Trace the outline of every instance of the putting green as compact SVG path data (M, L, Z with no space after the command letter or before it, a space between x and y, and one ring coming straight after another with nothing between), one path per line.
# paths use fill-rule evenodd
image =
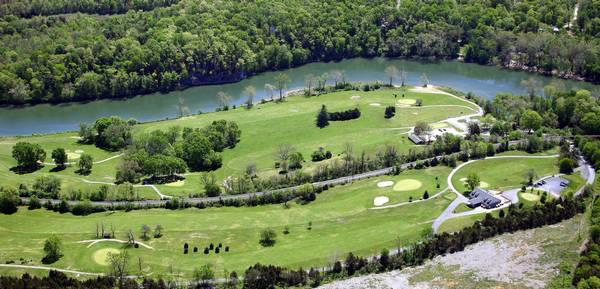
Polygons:
M419 181L414 179L406 179L396 182L396 183L393 188L394 191L408 191L415 190L421 187L422 185L423 184Z
M184 180L180 180L175 182L165 184L166 186L175 187L181 187L185 185L185 181Z
M416 100L414 99L401 99L396 102L399 104L412 105L416 103Z
M541 197L535 194L529 193L522 193L521 196L524 199L528 201L534 202L539 200L540 198Z
M120 249L110 248L103 248L105 249L100 249L95 252L94 252L93 256L92 256L95 262L100 265L105 266L109 265L109 254L116 254L120 253Z

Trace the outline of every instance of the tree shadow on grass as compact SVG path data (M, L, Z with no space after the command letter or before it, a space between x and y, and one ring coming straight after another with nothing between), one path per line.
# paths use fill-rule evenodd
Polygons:
M91 171L92 170L83 170L79 169L74 172L80 175L85 176L86 176L90 175Z
M43 165L39 165L37 166L32 167L28 167L16 166L9 169L9 170L15 173L20 175L32 173L44 167Z
M62 171L66 169L66 166L56 166L49 171L51 172L58 172Z

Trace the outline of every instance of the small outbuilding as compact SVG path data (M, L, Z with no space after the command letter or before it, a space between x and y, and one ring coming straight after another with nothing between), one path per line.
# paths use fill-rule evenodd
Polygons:
M501 200L495 197L488 192L480 188L475 188L469 195L470 200L468 206L474 208L480 206L486 209L490 209L495 208L499 206L501 202Z
M426 142L422 138L415 134L411 134L413 133L409 134L408 133L408 138L414 143L420 145L418 144L423 144Z

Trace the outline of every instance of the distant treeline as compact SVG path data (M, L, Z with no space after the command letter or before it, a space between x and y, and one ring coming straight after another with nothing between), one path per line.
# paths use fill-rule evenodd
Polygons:
M282 0L250 1L204 1L182 0L168 7L103 17L87 15L45 16L27 19L8 14L0 19L0 104L53 103L123 97L159 91L166 92L192 85L240 80L250 75L269 70L283 69L317 61L339 60L344 58L384 56L444 59L458 57L461 46L466 46L466 61L498 64L548 73L552 71L568 77L581 76L596 81L600 79L600 54L598 37L593 37L598 29L597 7L584 0L580 11L582 17L571 26L574 36L565 33L573 12L574 0L529 0L520 2L497 0L403 0L397 9L395 1L380 0L370 1L299 1ZM140 2L106 1L85 2L57 0L39 1L14 0L0 5L0 9L19 10L14 14L44 13L53 9L37 7L68 7L80 5L98 13L168 5L176 0Z
M179 0L106 0L102 1L94 0L2 0L0 3L0 17L8 15L13 15L21 17L44 16L60 14L76 13L103 14L119 14L124 13L130 10L139 10L148 11L158 7L166 7L181 1Z

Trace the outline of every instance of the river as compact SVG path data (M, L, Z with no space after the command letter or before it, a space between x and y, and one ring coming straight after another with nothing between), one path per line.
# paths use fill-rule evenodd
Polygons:
M241 95L244 88L249 85L255 86L257 90L256 100L270 96L263 86L267 83L274 83L274 76L279 72L266 72L235 83L193 87L180 91L176 91L164 94L157 93L120 100L101 100L84 103L72 103L56 105L45 104L25 107L12 108L6 107L0 109L0 135L24 135L59 132L77 130L80 123L85 122L90 123L100 117L116 115L126 119L134 118L140 121L149 121L176 117L178 113L178 104L181 100L192 113L212 111L218 106L217 94L220 90L231 96L231 104L239 105L246 100ZM485 66L454 61L444 61L428 63L407 60L378 58L368 59L357 58L338 62L320 63L313 63L284 71L292 79L288 89L303 88L305 75L310 74L318 75L335 70L344 70L347 81L388 81L384 71L388 65L393 64L407 72L407 85L422 85L421 76L425 73L431 84L439 86L448 86L464 92L472 92L476 95L491 98L500 93L523 94L527 87L521 82L532 77L538 81L540 89L545 85L553 81L561 83L567 88L583 88L593 90L600 89L600 86L589 83L555 78L519 71L512 71L493 66ZM328 84L334 84L331 79Z

